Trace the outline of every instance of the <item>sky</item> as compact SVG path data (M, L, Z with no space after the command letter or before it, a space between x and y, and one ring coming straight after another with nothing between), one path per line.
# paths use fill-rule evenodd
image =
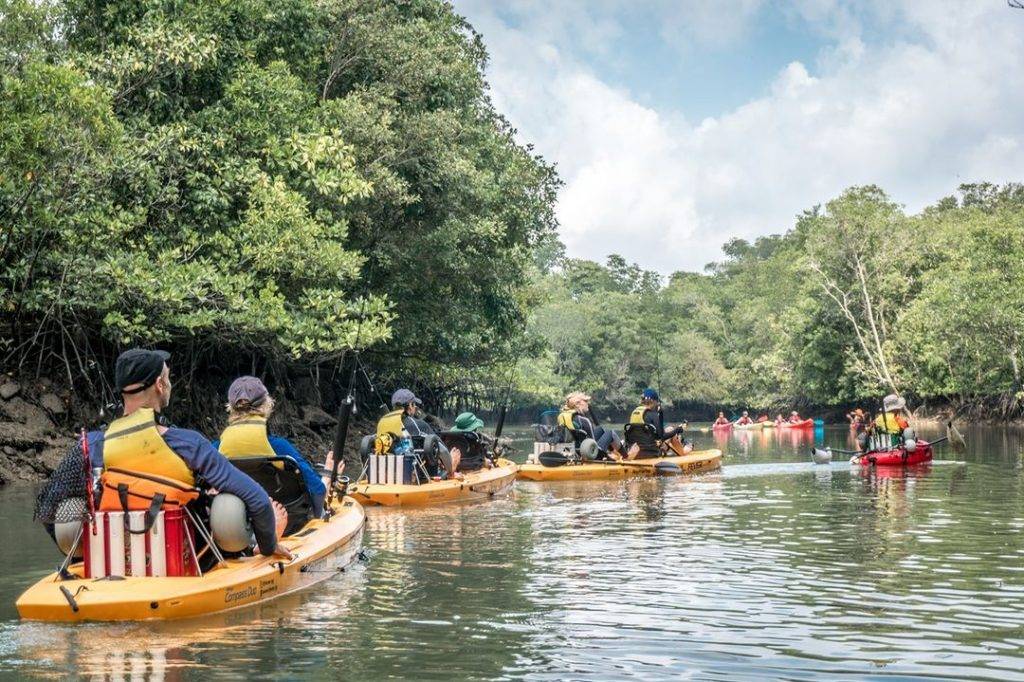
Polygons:
M733 237L748 239L789 230L800 212L825 203L852 185L878 184L911 213L952 194L960 183L986 181L1000 183L1024 180L1024 14L1000 0L454 0L454 7L481 33L490 55L487 73L495 106L516 127L519 140L556 165L564 183L556 210L568 256L602 261L612 252L666 275L678 270L697 271L721 257L721 245Z

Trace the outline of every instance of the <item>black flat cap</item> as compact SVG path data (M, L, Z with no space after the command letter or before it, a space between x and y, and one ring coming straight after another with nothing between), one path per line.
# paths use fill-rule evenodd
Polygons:
M115 369L115 380L116 388L123 393L134 394L140 392L153 385L162 372L164 365L171 355L165 351L134 348L121 353L116 362ZM124 388L135 384L141 384L141 386L126 392Z

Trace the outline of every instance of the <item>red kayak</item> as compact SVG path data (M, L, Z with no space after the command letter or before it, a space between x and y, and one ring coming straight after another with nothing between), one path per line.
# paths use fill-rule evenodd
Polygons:
M915 452L908 452L903 446L887 451L870 451L862 456L859 461L862 466L909 466L932 461L933 457L933 448L927 441L919 440Z
M811 417L800 422L792 423L785 421L779 426L782 428L814 428L814 421Z
M729 430L734 426L731 422L726 424L716 424L712 426L712 430Z

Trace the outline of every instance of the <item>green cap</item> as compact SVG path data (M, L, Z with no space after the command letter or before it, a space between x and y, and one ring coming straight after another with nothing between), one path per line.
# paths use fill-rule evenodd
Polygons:
M455 419L452 431L457 432L468 432L475 431L483 426L484 422L478 418L471 412L465 412L458 415Z

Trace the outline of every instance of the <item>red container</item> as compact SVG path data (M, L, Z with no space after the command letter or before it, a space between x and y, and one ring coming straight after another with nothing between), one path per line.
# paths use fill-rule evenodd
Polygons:
M198 575L196 559L193 555L194 535L184 510L179 508L161 511L149 530L143 533L131 533L130 529L142 531L145 527L144 512L96 512L94 523L85 525L83 556L86 578L98 578L112 576L141 576L174 577Z

